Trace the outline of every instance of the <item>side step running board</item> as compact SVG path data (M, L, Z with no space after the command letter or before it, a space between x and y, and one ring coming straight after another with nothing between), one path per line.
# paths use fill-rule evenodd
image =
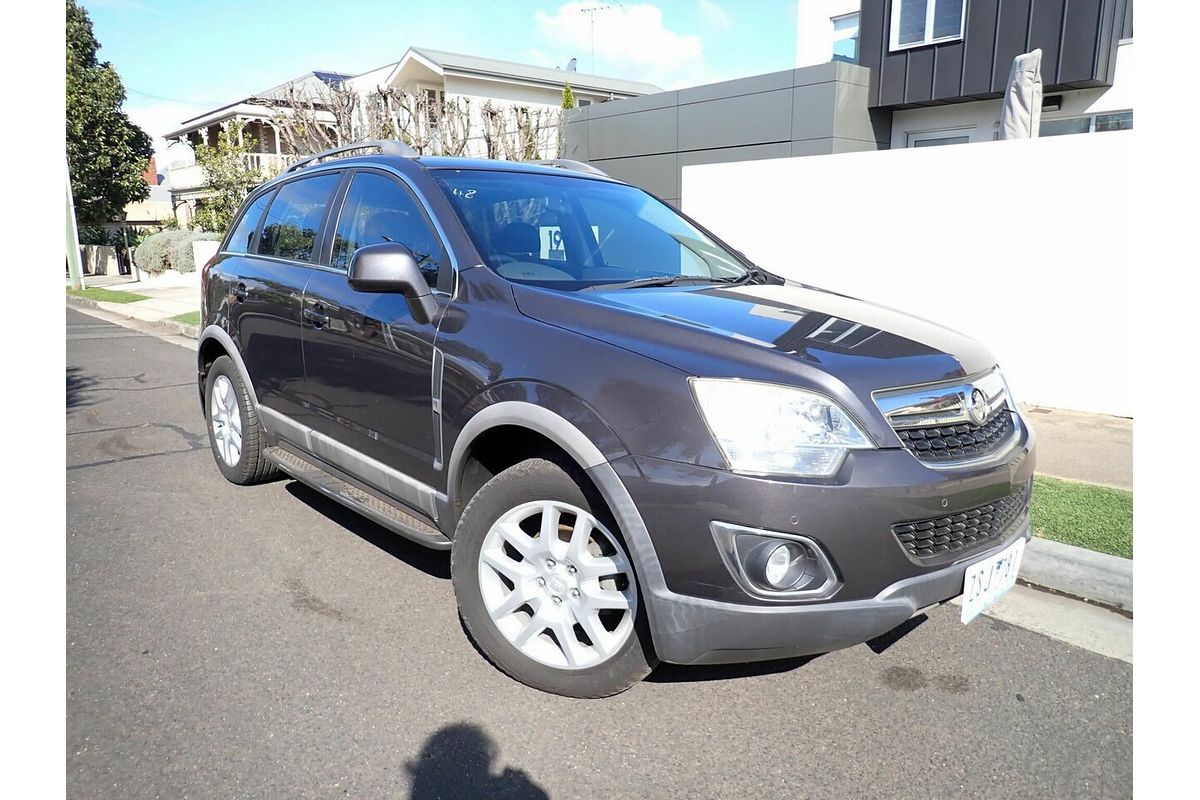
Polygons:
M427 547L438 550L450 550L452 542L439 531L412 515L401 506L352 484L332 474L321 466L283 447L276 446L265 449L264 455L279 468L290 476L392 531Z

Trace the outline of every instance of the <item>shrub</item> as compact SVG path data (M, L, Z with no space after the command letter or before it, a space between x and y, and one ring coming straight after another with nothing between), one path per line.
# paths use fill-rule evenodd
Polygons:
M167 251L173 232L164 231L149 235L136 248L134 254L134 260L139 269L148 273L155 274L162 273L169 267Z
M171 268L181 273L187 273L194 272L197 268L194 258L192 243L196 241L218 241L223 237L218 234L206 232L182 232L187 235L179 238L169 246L168 257Z
M148 236L135 248L134 257L139 268L151 274L158 274L170 269L183 273L193 272L197 269L191 243L202 240L217 241L224 237L218 234L184 230L163 230Z

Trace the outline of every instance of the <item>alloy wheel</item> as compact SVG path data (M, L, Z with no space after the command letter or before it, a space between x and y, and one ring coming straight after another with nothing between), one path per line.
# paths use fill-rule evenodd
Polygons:
M213 384L210 402L210 423L218 452L226 465L233 467L237 465L241 457L242 449L242 424L239 404L233 384L226 375L218 375Z

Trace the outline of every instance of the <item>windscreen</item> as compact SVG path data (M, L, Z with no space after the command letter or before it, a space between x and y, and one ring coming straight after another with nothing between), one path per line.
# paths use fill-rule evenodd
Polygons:
M507 279L565 289L576 289L669 276L725 282L745 277L747 269L739 259L662 202L632 186L571 176L467 169L434 171L434 177L454 206L488 267Z

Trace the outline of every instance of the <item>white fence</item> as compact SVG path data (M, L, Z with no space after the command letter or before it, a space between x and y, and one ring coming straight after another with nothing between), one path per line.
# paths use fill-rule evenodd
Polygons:
M1139 318L1130 300L1131 276L1150 282L1185 263L1134 265L1131 228L1134 131L1053 137L1042 139L690 166L683 168L683 209L767 269L788 277L913 313L966 333L993 349L1019 401L1124 416L1133 416L1135 342L1157 345L1153 318Z

